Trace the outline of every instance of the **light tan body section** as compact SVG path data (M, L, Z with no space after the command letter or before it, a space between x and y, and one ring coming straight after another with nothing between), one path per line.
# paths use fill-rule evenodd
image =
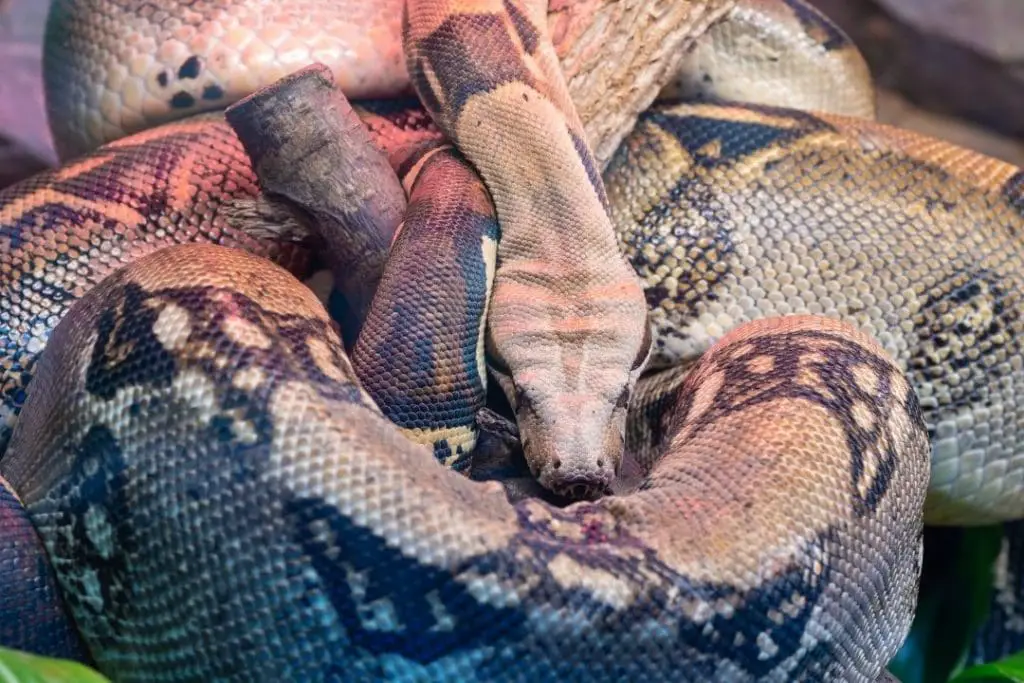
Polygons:
M637 275L621 257L607 215L567 137L556 128L559 120L541 99L535 112L554 125L530 140L538 144L495 144L497 130L507 130L512 121L494 117L494 129L487 125L460 138L468 149L477 149L481 159L520 160L519 164L488 164L483 168L510 180L491 190L501 217L512 216L511 224L504 222L486 343L494 359L512 375L511 386L506 379L506 391L519 408L524 401L530 404L518 413L528 459L542 484L548 486L563 479L590 485L591 467L597 470L598 487L607 486L618 471L625 417L622 395L631 390L646 355L646 305ZM537 158L566 159L574 164L538 165L530 161ZM516 86L494 96L509 102L519 99ZM589 245L583 254L579 249L580 243Z
M679 98L686 100L706 98L785 107L873 119L876 111L874 90L868 65L854 44L839 28L812 6L802 1L786 2L779 0L739 0L726 15L699 38L679 68L677 79L661 92L664 99Z
M348 99L387 98L412 93L402 45L401 18L406 0L307 0L298 4L281 0L201 0L171 13L143 0L53 0L44 68L50 123L59 155L66 160L113 139L203 111L220 109L314 60L328 65ZM554 0L544 16L571 93L601 163L606 163L641 111L650 104L695 39L728 10L735 0ZM616 60L605 59L608 49L615 49Z
M678 104L642 120L605 174L620 245L646 282L655 336L652 369L695 360L727 331L750 320L781 315L814 314L846 320L876 338L903 367L919 395L932 438L931 488L926 510L929 524L985 524L1024 517L1024 470L1021 454L1019 394L1024 390L1021 307L1024 300L1024 216L1021 209L1021 169L943 141L861 119L779 110L775 112L736 107ZM648 162L648 173L635 171Z
M57 40L47 41L45 75L50 123L59 154L66 159L125 135L204 111L219 109L315 60L331 67L338 85L350 99L385 98L412 92L401 43L401 17L405 0L310 0L299 6L277 0L201 0L175 19L142 0L53 0L49 31ZM873 112L872 88L862 58L852 46L826 52L817 41L822 32L838 31L831 23L802 26L793 7L818 15L804 3L775 0L552 0L547 6L546 23L572 99L600 167L604 167L641 112L659 95L679 95L679 83L685 81L688 95L697 93L741 101L798 106L856 116ZM190 105L170 104L176 97Z

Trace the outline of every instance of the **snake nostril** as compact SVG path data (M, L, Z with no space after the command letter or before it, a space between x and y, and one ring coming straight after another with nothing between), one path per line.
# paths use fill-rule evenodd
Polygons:
M603 459L598 459L596 464L598 468L604 468L605 462Z
M560 460L559 459L555 459L553 463L553 469L558 470L560 469L562 464Z

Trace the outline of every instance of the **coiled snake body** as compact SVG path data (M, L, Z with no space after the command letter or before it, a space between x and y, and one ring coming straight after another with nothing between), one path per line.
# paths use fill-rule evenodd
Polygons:
M309 258L301 248L252 237L224 218L229 201L259 193L241 146L219 114L198 116L118 140L0 194L4 300L3 406L10 442L0 464L6 484L2 519L17 560L3 580L18 582L38 566L30 519L91 658L116 680L876 680L908 631L916 597L923 520L964 523L1020 517L1014 397L1023 358L1017 346L1022 174L1011 166L867 121L759 106L669 105L650 108L620 148L621 121L600 120L563 80L549 27L571 46L595 40L529 3L410 2L404 26L409 72L424 107L461 154L440 161L478 172L488 192L472 194L490 309L473 304L488 328L457 349L468 364L486 354L517 415L528 466L545 487L590 496L619 473L623 438L641 470L634 490L561 508L532 498L509 504L501 487L453 474L399 431L365 389L382 378L358 377L321 302L295 278ZM153 111L152 90L130 85L138 73L183 110L231 96L218 73L248 49L323 60L332 48L318 38L297 40L228 1L190 3L174 16L155 3L103 2L111 19L93 25L58 1L51 16L51 49L113 44L111 29L137 58L118 59L90 105L70 86L49 102L56 112L99 112L107 118L53 117L64 153L77 154L112 136L123 110ZM12 603L36 628L28 646L74 655L75 633L61 624L45 571L36 594ZM373 113L363 114L382 149L396 149L395 132L430 137L410 113ZM750 2L715 26L740 25L749 7L786 8L808 35L831 25L799 4ZM730 7L675 4L685 9L684 45ZM403 84L401 73L374 80L349 73L352 96L385 94ZM137 9L140 23L172 36L157 51L145 29L126 39L120 22ZM78 82L66 69L89 71L102 58L64 63L51 54L53 82ZM296 11L331 35L333 11L313 3ZM386 42L364 29L378 62L401 66ZM385 333L368 322L358 343L377 350ZM845 49L841 34L824 32L833 53ZM652 374L633 387L649 356ZM209 48L201 59L180 46Z

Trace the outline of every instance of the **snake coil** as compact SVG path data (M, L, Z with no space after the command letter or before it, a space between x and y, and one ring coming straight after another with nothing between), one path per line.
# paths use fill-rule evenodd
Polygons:
M909 628L916 600L923 520L959 523L1023 516L1012 455L1014 388L1023 370L1017 345L1021 171L952 146L850 116L721 103L660 104L646 109L618 149L593 131L619 128L576 106L586 79L563 69L574 47L595 39L588 29L533 1L410 0L403 19L394 0L345 16L336 3L312 2L300 18L282 3L204 0L171 14L156 2L56 0L51 15L47 52L48 105L67 164L0 193L4 318L0 539L37 537L53 570L40 585L60 595L92 661L114 680L569 680L878 681ZM423 107L366 103L361 114L376 142L393 160L415 147L417 163L397 167L412 195L396 254L428 244L461 294L441 298L413 263L391 262L350 361L325 307L299 279L311 257L303 248L254 237L227 219L232 202L259 195L249 162L220 113L201 113L246 92L224 77L242 57L283 57L258 77L272 80L306 61L342 52L344 43L369 49L382 75L352 69L339 81L352 97L377 97L413 85ZM596 498L629 466L637 469L628 491L560 507L531 497L511 504L502 488L446 470L471 450L466 419L482 402L485 361L515 410L527 464L540 484L570 496ZM777 3L673 3L688 13L675 32L690 41L713 26L694 54L739 48L726 28L748 27L758 7L812 66L854 58L846 74L866 73L847 40L820 14L789 0ZM56 628L45 643L15 632L29 648L81 657L71 631ZM41 551L29 541L18 546L17 582ZM95 91L70 86L102 66L110 73ZM169 124L160 101L194 116ZM829 49L799 40L825 34ZM980 460L982 476L957 474Z

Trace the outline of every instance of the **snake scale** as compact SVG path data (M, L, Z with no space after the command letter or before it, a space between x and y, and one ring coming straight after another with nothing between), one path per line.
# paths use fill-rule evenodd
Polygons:
M876 681L908 631L916 599L923 522L965 524L1022 517L1015 398L1023 358L1017 344L1024 175L1015 167L862 118L757 105L637 102L625 127L594 114L617 89L586 88L588 72L561 74L576 45L610 42L534 3L409 1L405 15L395 3L356 3L347 16L321 4L202 2L56 1L51 14L46 73L52 124L67 164L0 193L3 442L0 540L12 561L1 565L4 643L92 661L115 680L571 680ZM258 196L258 185L237 139L219 114L198 114L236 97L224 75L246 58L264 64L270 81L305 63L363 51L338 81L354 98L382 98L411 83L437 130L420 113L368 107L363 120L393 161L411 138L428 140L395 169L410 184L410 217L446 215L449 187L431 175L459 178L459 212L479 233L437 249L441 259L469 247L489 296L461 304L481 319L456 343L483 389L481 353L515 411L527 465L542 485L586 499L561 507L531 497L511 504L501 486L453 474L395 424L365 387L381 380L371 361L387 331L370 313L351 362L322 302L295 277L308 271L311 255L300 246L253 237L226 218L231 200ZM826 20L798 2L695 3L681 23L684 47L706 30L679 89L715 80L722 50L740 56L755 15L817 42L796 52L822 63L851 48ZM597 496L630 465L636 485L613 495ZM427 300L413 287L377 297L386 305ZM101 62L113 66L90 95L74 71L93 78ZM396 367L414 371L413 347L395 347ZM161 125L165 103L192 117ZM858 95L847 113L870 117ZM418 234L405 225L393 248Z

